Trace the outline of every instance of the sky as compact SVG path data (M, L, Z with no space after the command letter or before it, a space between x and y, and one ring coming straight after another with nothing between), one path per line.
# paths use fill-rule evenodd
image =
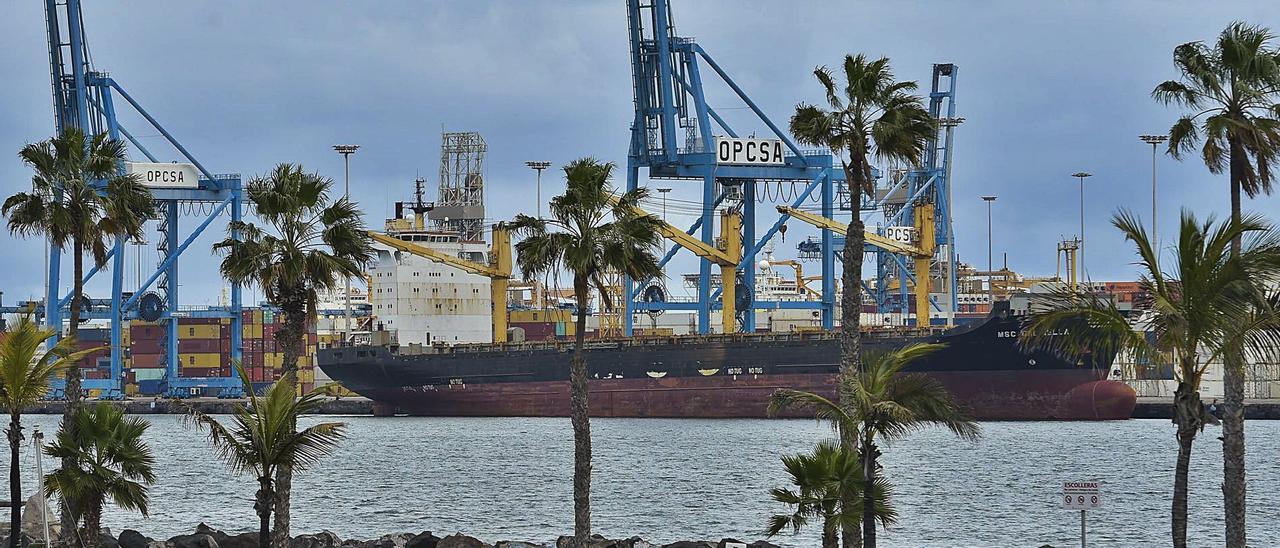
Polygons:
M526 2L522 1L187 1L86 2L84 16L94 66L109 73L211 171L253 177L280 162L296 162L342 182L342 160L330 145L355 142L363 146L351 159L351 191L376 229L397 200L409 200L415 176L427 178L430 200L438 183L440 132L479 131L489 146L485 164L488 217L496 220L535 210L535 182L525 160L548 160L556 166L587 155L625 165L632 105L626 14L623 1ZM1006 253L1009 267L1028 275L1053 275L1058 240L1079 233L1079 187L1071 172L1092 172L1085 184L1086 268L1094 280L1134 279L1133 253L1108 221L1120 207L1151 219L1151 150L1137 135L1166 132L1180 112L1150 100L1153 86L1176 76L1170 51L1181 42L1212 39L1233 19L1262 24L1280 21L1280 2L1218 2L1210 9L1201 3L1141 1L868 2L673 0L675 30L698 41L772 119L783 126L798 102L822 100L813 67L838 64L847 52L889 57L897 77L927 83L933 63L956 63L958 115L967 120L956 131L952 178L957 248L962 261L985 266L987 238L985 195L998 195L992 214L992 241L997 269ZM54 132L47 47L40 2L15 2L0 21L0 153L0 194L6 196L29 187L30 172L15 155L24 144L48 138ZM1191 158L1181 162L1160 154L1158 231L1171 235L1182 207L1203 216L1227 211L1227 181ZM0 284L8 304L42 294L43 243L1 234ZM218 222L197 240L179 263L183 304L216 304L221 286L209 245L223 236L226 224ZM730 90L707 79L708 99L742 134L756 129ZM126 291L157 262L153 240L140 254L127 254ZM178 156L135 117L121 117L163 161ZM794 257L794 244L811 232L793 222L785 242L775 242L778 259ZM672 201L697 199L698 182L665 182ZM564 187L555 167L543 175L543 200ZM1248 200L1245 209L1271 215L1279 198ZM686 253L669 269L672 275L697 269ZM104 275L87 288L90 296L107 296L109 289ZM184 216L183 238L201 218ZM673 225L693 220L672 212Z

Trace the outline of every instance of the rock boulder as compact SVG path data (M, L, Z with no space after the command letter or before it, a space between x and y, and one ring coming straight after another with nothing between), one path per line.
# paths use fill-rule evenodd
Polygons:
M337 548L342 545L342 541L335 533L328 531L322 531L322 532L310 535L302 535L295 537L289 541L289 548Z
M491 546L475 538L459 533L442 538L436 546L436 548L492 548Z
M384 535L378 539L363 542L358 545L359 548L405 548L408 541L412 539L415 535L407 533L394 534Z
M220 548L214 537L210 534L200 533L201 534L183 535L176 536L169 539L166 544L172 548Z
M117 540L121 548L146 548L153 540L132 529L124 529Z
M495 544L495 548L549 548L544 544L538 544L520 541L500 541Z
M436 537L429 531L424 531L413 537L406 543L405 548L437 548L440 539Z
M23 506L20 527L21 533L36 539L43 539L45 518L46 517L51 529L58 523L58 516L50 507L47 500L39 494L35 494L26 501ZM9 531L8 527L9 523L6 518L4 530L6 535Z

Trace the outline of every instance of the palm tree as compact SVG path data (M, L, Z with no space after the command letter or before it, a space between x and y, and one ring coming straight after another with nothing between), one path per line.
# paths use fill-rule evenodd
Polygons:
M610 180L615 165L584 157L564 167L567 185L565 193L552 199L549 207L550 217L541 219L519 214L510 228L524 237L516 246L518 264L526 281L536 280L541 274L565 269L572 273L577 310L574 352L570 361L571 420L575 438L574 484L575 546L586 547L590 533L591 442L588 409L587 365L583 349L591 286L598 290L603 307L610 308L618 303L609 302L603 276L610 271L625 273L634 279L643 279L661 274L654 252L660 244L659 220L651 215L641 214L636 206L649 195L646 188L636 188L616 198Z
M861 459L855 451L846 450L836 443L825 441L819 443L812 452L781 457L796 490L777 488L771 490L771 498L792 507L793 513L772 516L766 534L771 537L789 528L795 534L813 519L821 519L823 548L835 548L839 546L838 535L843 528L857 528L863 518L860 501L852 506L842 504L845 499L857 500L863 488L863 476ZM878 478L875 489L875 517L886 526L896 521L896 512L889 504L889 484L882 478Z
M854 212L859 211L863 195L874 191L871 157L884 161L904 161L913 165L919 163L930 140L936 136L936 124L922 105L921 98L912 94L917 88L915 81L896 82L887 57L869 61L865 55L846 55L843 65L845 85L839 86L832 71L825 67L816 68L813 73L824 89L828 109L805 103L798 104L790 122L790 130L797 140L808 145L827 147L840 158ZM862 299L861 281L865 224L855 212L847 229L843 254L841 309L841 378L853 377L861 368L860 318ZM854 542L855 532L850 529L843 532L845 546Z
M1275 165L1280 156L1280 53L1272 44L1273 35L1265 28L1234 22L1224 30L1212 48L1198 40L1175 47L1173 58L1181 78L1160 83L1152 92L1153 98L1166 104L1176 104L1193 111L1180 118L1171 128L1168 152L1178 160L1201 145L1200 156L1212 174L1229 171L1231 220L1238 223L1241 218L1241 191L1251 198L1271 192ZM1245 547L1244 369L1243 361L1228 353L1224 358L1224 400L1223 411L1224 491L1228 548ZM1242 243L1238 238L1232 245L1232 253L1239 253Z
M861 54L845 56L844 65L845 86L838 85L832 71L825 67L815 69L814 74L823 87L829 110L805 103L798 104L790 123L790 130L797 140L808 145L826 147L840 157L854 211L859 211L863 193L870 195L874 188L871 160L872 156L882 161L901 161L914 165L919 163L930 140L936 136L936 124L922 105L921 98L911 93L918 88L915 82L895 80L886 57L871 61ZM861 358L860 343L861 282L865 225L856 213L848 227L843 253L841 339L841 373L849 377L858 370Z
M34 171L31 191L17 193L6 199L1 209L8 220L8 227L12 234L23 236L42 235L61 250L70 247L73 260L73 288L68 317L68 338L76 339L82 312L84 256L88 251L97 267L105 266L111 241L123 238L140 239L147 220L155 216L155 206L150 192L136 175L121 173L121 167L126 158L126 148L123 142L111 139L104 132L87 138L80 128L71 127L55 138L24 146L18 156ZM82 397L79 367L70 367L65 370L65 392L68 402L64 412L64 423L74 426L77 422L70 419L80 408ZM64 506L61 510L63 527L69 529L75 526L69 517L76 512Z
M1216 225L1212 217L1202 223L1185 209L1181 216L1173 269L1165 270L1159 265L1157 251L1140 221L1126 211L1116 214L1112 222L1138 250L1141 286L1151 297L1151 308L1145 319L1154 337L1150 340L1132 327L1128 319L1112 302L1091 295L1075 293L1065 287L1037 298L1022 336L1024 345L1075 357L1090 352L1132 352L1136 359L1172 360L1178 382L1174 399L1174 421L1179 449L1175 471L1172 505L1172 538L1175 548L1187 546L1188 469L1193 441L1205 424L1205 410L1199 396L1200 383L1207 367L1227 354L1245 349L1253 353L1275 352L1280 340L1280 316L1273 297L1266 296L1264 285L1273 280L1280 263L1280 236L1258 216L1245 215L1239 223L1227 222ZM1232 242L1246 236L1245 244L1238 255L1232 254ZM1073 329L1084 323L1092 329Z
M333 180L314 173L306 173L299 164L278 164L270 174L253 179L248 186L247 197L267 227L248 222L231 222L228 227L228 237L213 246L214 252L225 253L220 268L222 275L230 281L260 287L269 302L281 309L285 324L275 335L284 352L281 381L287 380L296 392L297 359L304 353L304 338L315 307L317 290L336 290L341 279L360 275L362 266L372 258L372 248L360 210L345 197L330 204L328 193ZM290 465L276 467L275 533L277 540L289 538Z
M806 406L812 407L818 419L830 421L837 430L845 447L856 446L863 464L862 517L862 544L867 548L876 548L875 486L880 479L878 473L879 441L890 442L918 429L932 425L944 426L962 439L975 440L981 435L979 427L938 381L924 374L902 372L910 363L941 348L940 344L913 344L896 350L868 354L863 361L863 369L851 377L842 377L837 388L840 404L815 394L783 388L775 392L770 403L770 409L775 411L791 407Z
M49 456L71 462L72 466L64 466L46 476L46 491L71 501L70 507L76 511L74 523L83 522L84 528L79 543L91 548L98 545L102 507L108 498L122 509L139 511L145 517L148 513L148 486L156 481L153 467L155 460L149 447L142 439L150 424L140 417L125 418L123 409L107 403L99 403L72 416L73 429L65 418L53 444L44 450ZM76 537L74 528L62 533L72 538Z
M296 423L299 416L316 411L322 402L321 397L314 392L295 398L294 372L288 372L260 396L254 393L252 384L242 365L236 362L235 368L249 397L248 407L236 405L229 425L224 425L217 420L192 409L191 415L196 424L209 429L209 440L221 456L235 472L252 471L259 484L254 507L259 519L259 548L272 547L270 523L275 496L275 479L279 468L287 467L295 472L305 470L333 451L344 437L345 423L320 423L297 432Z
M48 393L52 376L74 365L78 360L96 349L74 352L74 339L64 337L51 349L43 350L46 342L55 336L55 330L41 328L33 319L30 311L18 318L3 335L4 339L0 343L0 403L9 413L10 421L6 432L10 447L10 479L11 520L9 539L19 539L23 495L21 489L19 458L19 448L24 438L20 418L23 409L36 403Z

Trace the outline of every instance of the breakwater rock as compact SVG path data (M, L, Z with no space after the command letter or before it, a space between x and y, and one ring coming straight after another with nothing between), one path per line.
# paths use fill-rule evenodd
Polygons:
M388 534L371 540L342 539L332 532L323 531L315 534L304 534L290 539L288 548L573 548L573 536L560 536L554 544L506 540L490 543L460 533L439 537L430 532ZM174 536L166 540L150 538L135 530L125 529L116 537L104 528L99 547L104 548L258 548L258 532L228 533L216 530L201 522L192 534ZM683 541L667 544L655 544L638 537L623 539L610 539L594 534L585 548L779 548L775 545L764 541L745 542L734 539L723 539L719 541Z

